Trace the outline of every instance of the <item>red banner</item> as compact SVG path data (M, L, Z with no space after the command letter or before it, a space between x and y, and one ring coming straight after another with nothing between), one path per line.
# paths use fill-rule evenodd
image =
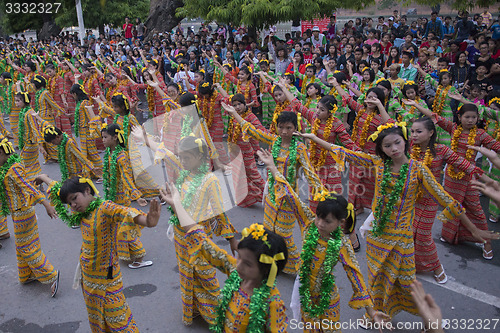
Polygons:
M310 29L312 31L313 26L318 26L321 32L326 31L327 27L330 22L330 18L329 17L326 17L322 18L314 18L312 22L310 21L301 21L301 31L303 34L306 30Z

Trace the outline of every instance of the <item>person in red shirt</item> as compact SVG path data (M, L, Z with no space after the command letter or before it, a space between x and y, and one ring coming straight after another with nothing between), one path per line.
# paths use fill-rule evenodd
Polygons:
M123 24L124 37L126 38L130 46L132 43L132 36L133 38L132 30L133 26L130 22L130 21L129 17L126 17L125 20L125 24Z

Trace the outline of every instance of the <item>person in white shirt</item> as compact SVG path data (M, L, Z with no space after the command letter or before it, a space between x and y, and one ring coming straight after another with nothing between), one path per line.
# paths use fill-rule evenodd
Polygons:
M327 43L325 34L320 33L320 30L318 26L314 26L312 30L312 36L310 37L310 41L312 44L314 49L317 48L322 49L324 52Z

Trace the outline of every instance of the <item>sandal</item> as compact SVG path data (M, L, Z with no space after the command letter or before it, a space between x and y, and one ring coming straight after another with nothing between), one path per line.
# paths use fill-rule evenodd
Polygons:
M487 260L489 260L493 259L493 250L487 251L483 248L483 258Z
M97 184L102 184L103 183L103 179L102 178L98 178L95 182Z
M445 243L449 243L442 237L439 238L441 242Z
M369 318L369 316L365 313L361 319L361 320L358 321L358 327L359 327L365 330L372 329L373 327L373 320Z
M139 268L151 266L154 263L151 261L145 261L139 262L135 261L127 266L132 269L139 269Z
M360 245L361 247L360 243L359 238L357 234L355 234L356 236L356 240L357 246L354 246L354 244L352 244L354 252L359 252L360 250Z
M489 218L489 222L493 223L497 223L498 221L497 217L496 217L492 214L490 214Z
M10 238L10 234L8 231L7 233L0 236L0 240L4 240Z
M446 274L442 265L441 264L442 271L439 275L434 274L434 278L437 283L440 284L445 284L447 282L448 278ZM441 279L441 278L444 274L444 278Z
M54 298L58 290L58 286L59 282L60 272L58 271L56 280L54 282L51 286L51 290L53 288L51 295L52 298Z

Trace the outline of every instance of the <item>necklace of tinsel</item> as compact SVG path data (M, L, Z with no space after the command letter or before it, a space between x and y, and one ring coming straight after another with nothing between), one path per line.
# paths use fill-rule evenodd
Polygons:
M116 197L117 183L117 164L118 155L125 149L118 144L111 153L111 149L107 146L104 157L103 174L103 186L105 194L105 200L115 201ZM111 163L110 160L110 155L111 157Z
M10 79L7 85L7 93L4 92L5 96L4 99L5 103L4 104L4 114L9 114L11 113L12 103L12 86L13 84Z
M269 310L268 300L271 292L271 288L266 283L262 283L260 287L254 289L251 298L250 296L249 312L250 316L246 332L249 333L261 333L266 331L266 317L268 316ZM239 276L236 270L234 270L226 281L223 289L222 289L217 310L217 315L215 324L210 327L210 330L217 333L221 333L225 332L225 328L226 312L229 308L233 294L239 290L242 280Z
M62 202L58 194L62 186L62 182L56 182L53 186L50 192L50 200L56 211L58 216L64 223L70 227L79 226L81 223L82 218L88 218L92 212L96 209L102 204L104 200L98 196L92 201L84 212L69 213L66 207Z
M314 222L309 228L301 254L302 263L299 278L300 283L299 290L301 309L311 317L318 318L325 313L326 308L329 306L333 289L335 282L335 277L332 273L333 269L339 258L339 252L342 246L342 231L340 227L333 231L331 236L328 240L325 257L320 269L321 286L319 293L320 299L318 304L312 304L311 288L311 267L313 263L315 250L318 246L318 242L320 234ZM320 283L317 279L316 284Z
M21 163L21 159L19 155L12 153L8 158L6 162L0 167L0 191L1 211L1 215L6 216L10 214L9 206L8 206L6 193L7 193L4 183L5 178L8 171L12 166L13 164L17 163Z
M191 203L194 195L199 191L203 180L209 170L209 166L206 162L198 168L198 174L194 175L186 193L182 201L182 205L184 208L188 207ZM176 181L176 186L178 191L181 192L182 186L186 177L190 174L190 170L181 170L179 176ZM171 214L169 221L169 223L175 226L179 224L179 220L172 207L169 207Z
M191 128L192 120L193 122L193 118L192 116L188 114L189 115L185 115L183 121L181 129L181 138L185 137L190 135L192 130Z
M296 170L297 148L297 137L293 136L290 143L289 152L288 172L286 177L288 182L293 187L295 183ZM276 206L275 197L275 191L274 186L275 180L271 172L272 171L268 171L268 177L269 185L268 183L269 195L270 201ZM275 141L272 147L272 151L271 151L275 164L277 164L277 159L281 150L282 138L278 137Z
M41 88L43 89L38 90L35 95L35 110L36 112L40 112L40 97L42 94L46 89L45 88Z
M61 180L63 181L67 179L68 179L69 175L68 168L67 169L66 150L66 144L68 140L68 137L66 133L62 133L63 138L61 142L58 146L58 159L60 167L61 175Z
M392 160L385 161L383 176L380 186L381 189L378 198L374 216L375 218L372 223L373 227L373 234L376 236L380 236L386 225L388 220L392 213L396 204L400 197L406 180L409 167L408 163L403 164L399 172L399 175L393 187L388 199L387 203L384 203L388 190L389 184L392 180L391 169Z
M451 149L456 153L458 153L458 149L459 139L463 129L462 125L459 125L453 133L453 136L451 142ZM455 169L452 165L448 165L447 172L449 176L455 179L461 179L465 176L465 172L462 171L456 172ZM469 132L467 139L467 145L474 146L475 144L475 140L477 133L477 126L474 126ZM474 162L474 158L475 152L473 149L468 148L464 157L468 161L472 163Z
M74 127L75 137L79 137L79 133L80 117L80 106L84 100L79 100L76 104L74 118Z
M21 110L19 114L18 125L18 134L19 148L21 151L24 147L25 143L24 144L25 134L25 120L26 114L30 108L31 107L27 106Z
M122 130L124 131L124 135L125 145L126 147L128 144L129 125L129 114L123 116L124 118L122 126ZM116 114L114 118L114 124L117 124L117 121L120 115Z

